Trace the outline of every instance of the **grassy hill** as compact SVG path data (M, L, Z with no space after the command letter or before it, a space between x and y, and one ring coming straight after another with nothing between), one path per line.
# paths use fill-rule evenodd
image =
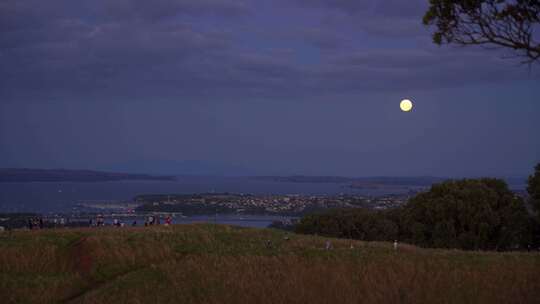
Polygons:
M170 227L25 231L0 234L0 298L3 303L536 303L540 297L540 253L500 253L420 249L402 244L396 252L390 243L371 243L343 240L331 240L334 250L324 250L326 238L291 234L287 241L285 232L267 229L252 229L204 224L192 225L179 225Z

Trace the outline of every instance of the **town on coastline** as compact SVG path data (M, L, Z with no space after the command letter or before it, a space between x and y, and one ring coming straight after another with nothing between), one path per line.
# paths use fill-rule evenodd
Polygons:
M131 201L91 201L79 202L70 210L65 212L46 214L22 213L0 214L0 229L16 229L32 227L81 227L96 226L98 218L104 218L104 225L143 225L149 217L158 220L172 217L172 222L175 223L190 217L213 221L212 217L221 216L236 216L240 219L251 216L258 216L277 224L286 224L304 215L331 209L362 208L381 210L398 207L406 203L416 192L411 192L401 195L367 196L352 194L324 195L302 195L298 194L280 195L264 195L225 193L180 194L152 194L138 195Z
M139 205L134 210L141 212L179 213L187 216L219 213L220 214L240 214L263 215L298 216L313 212L329 209L352 208L364 208L380 210L397 207L405 203L414 193L412 192L404 195L391 195L375 197L350 194L328 195L260 195L225 193L210 193L181 195L175 194L163 195L139 195L133 200Z

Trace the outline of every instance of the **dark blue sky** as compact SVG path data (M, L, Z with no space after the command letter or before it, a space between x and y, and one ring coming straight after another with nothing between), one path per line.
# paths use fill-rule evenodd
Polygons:
M375 1L345 0L78 0L2 0L0 8L0 167L18 167L116 169L135 171L165 171L168 166L178 171L226 174L300 174L365 176L374 175L436 175L440 176L527 175L540 159L540 66L525 67L503 50L486 50L478 48L438 47L431 43L430 30L420 24L428 1L379 0ZM399 100L410 97L416 105L412 113L399 112Z

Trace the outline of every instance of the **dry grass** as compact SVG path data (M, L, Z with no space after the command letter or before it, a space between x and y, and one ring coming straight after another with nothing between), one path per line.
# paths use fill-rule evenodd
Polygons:
M325 239L311 236L290 235L290 241L284 240L284 231L233 228L228 226L196 225L184 225L171 227L110 229L91 229L26 232L0 235L0 297L3 303L223 303L536 303L540 296L540 254L502 253L429 250L403 245L395 253L390 243L375 243L353 242L354 249L350 248L351 242L346 240L332 240L335 250L323 251ZM265 246L266 239L272 241L271 249Z

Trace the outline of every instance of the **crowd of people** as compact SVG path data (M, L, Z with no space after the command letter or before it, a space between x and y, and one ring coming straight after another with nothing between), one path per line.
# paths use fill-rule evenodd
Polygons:
M144 227L150 226L154 226L161 225L162 219L158 216L150 215L144 218ZM96 218L96 222L95 225L89 225L92 226L98 226L96 227L106 226L105 220L103 215L99 214ZM127 224L116 218L114 218L112 222L112 226L117 227L125 227ZM163 220L163 224L166 226L172 225L172 217L168 214ZM133 227L138 226L137 220L133 220L130 225Z
M26 229L33 230L49 228L72 227L102 227L106 226L123 227L127 226L129 223L113 217L112 222L106 222L104 214L98 214L95 218L91 218L86 220L74 219L70 220L64 217L45 218L40 216L34 216L26 219ZM167 226L172 225L173 221L172 216L168 215L164 217L154 215L150 215L144 218L144 226L152 226L163 225ZM129 224L133 227L138 226L137 220L135 219ZM20 226L21 229L24 226Z
M27 228L31 230L59 227L66 227L66 218L55 218L51 220L44 220L43 217L32 217L27 219ZM145 217L144 224L145 227L150 226L156 226L161 225L161 220L160 216L150 215ZM102 227L107 226L104 215L98 214L95 220L95 224L91 218L87 224L91 227ZM125 227L127 224L116 218L112 219L112 226L117 227ZM172 225L172 217L169 215L163 218L163 225L166 226ZM330 240L326 240L324 244L324 250L333 250L334 246ZM271 240L265 240L265 247L270 248L274 247ZM393 243L393 248L396 252L398 249L398 242L396 239ZM288 232L283 238L286 242L290 240L290 236ZM137 226L137 220L134 220L130 225L134 227ZM354 246L351 242L350 249L354 249Z
M161 225L161 221L160 217L155 216L151 215L146 218L144 225L145 226ZM164 225L167 226L172 224L172 217L170 216L166 216L164 219Z
M31 217L27 219L27 228L30 230L34 230L48 228L64 227L68 224L67 220L64 218L55 218L51 220L46 220L42 217L41 217L35 216L37 217Z
M43 229L44 227L44 222L42 217L32 217L34 218L29 218L27 223L28 227L30 230L39 229Z

